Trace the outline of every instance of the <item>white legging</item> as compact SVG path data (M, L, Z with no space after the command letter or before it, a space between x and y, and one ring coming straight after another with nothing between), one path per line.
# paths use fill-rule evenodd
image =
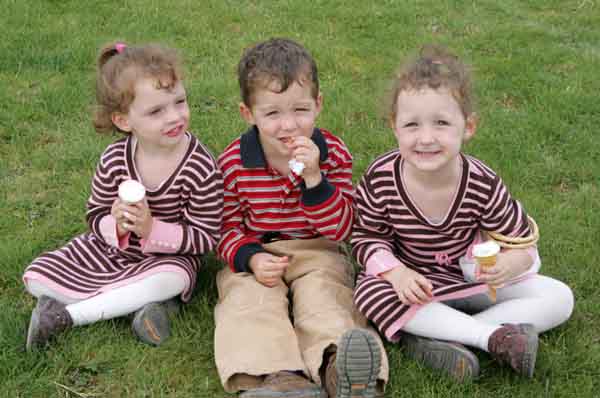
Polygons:
M462 299L427 304L420 309L411 320L406 323L403 330L409 333L430 338L457 342L487 351L489 336L504 323L530 323L534 325L538 334L564 323L571 315L574 304L573 294L570 288L560 281L541 275L535 275L523 281L498 289L496 303L492 302L487 294L481 294Z
M35 280L29 280L27 284L28 291L34 296L39 298L42 294L51 297L64 304L68 304L66 308L70 315L75 326L84 325L133 313L147 304L154 302L159 302L167 300L180 294L186 288L186 281L182 275L171 272L160 272L138 281L97 295L88 299L80 300L69 298Z

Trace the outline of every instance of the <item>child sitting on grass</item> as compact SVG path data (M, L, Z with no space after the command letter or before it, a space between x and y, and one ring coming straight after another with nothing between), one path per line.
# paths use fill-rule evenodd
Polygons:
M340 243L349 236L353 222L352 187L352 157L343 141L328 131L314 126L322 107L322 100L315 61L301 45L286 39L272 39L248 49L239 63L238 74L242 97L241 115L252 127L223 151L218 161L224 176L224 207L223 236L218 246L218 254L230 265L217 274L219 301L216 309L215 354L217 367L225 390L229 392L245 391L240 395L245 398L325 397L324 387L329 397L373 397L387 379L387 362L381 343L374 333L365 330L366 321L355 308L352 301L353 283L348 263L340 250ZM291 301L291 320L288 296Z
M461 152L462 145L475 135L478 120L473 109L470 76L466 68L454 55L439 47L425 47L416 59L404 65L395 78L389 111L389 119L397 140L398 148L379 157L368 167L356 191L357 218L351 241L354 258L364 267L359 276L355 293L355 301L361 312L371 320L388 340L395 342L402 339L407 353L433 368L441 369L459 380L469 380L479 375L478 359L465 345L487 351L500 362L508 364L518 373L528 377L533 376L538 345L538 334L562 324L569 318L573 308L573 294L564 283L537 273L540 262L535 244L536 232L535 224L520 203L511 197L507 188L497 174L481 161ZM459 261L467 268L472 263L471 248L482 240L482 230L507 243L492 268L480 270L476 280L468 280L462 273ZM486 293L490 289L498 289L495 302Z
M134 313L132 329L142 341L154 345L160 345L170 334L167 300L179 296L184 302L190 299L201 263L200 256L214 249L219 239L222 213L222 176L212 156L197 138L188 131L190 113L178 58L174 50L154 45L129 47L120 42L103 47L98 59L97 90L98 111L95 117L95 127L99 132L120 131L125 137L108 146L102 155L91 184L91 195L87 204L87 220L91 231L76 237L63 248L40 255L26 270L23 277L27 290L39 300L32 313L27 338L27 350L44 346L50 338L69 328ZM132 194L139 194L137 198L127 198L124 182L133 188Z

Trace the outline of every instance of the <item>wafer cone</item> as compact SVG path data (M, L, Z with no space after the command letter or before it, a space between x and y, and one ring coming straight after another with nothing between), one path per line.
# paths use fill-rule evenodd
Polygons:
M496 259L497 257L498 256L495 255L491 256L479 257L475 256L475 258L477 262L482 269L490 268L493 267L496 263ZM490 297L495 303L497 296L496 288L490 285L489 288L489 293Z
M484 269L493 267L496 264L497 254L500 250L500 246L496 242L492 241L486 241L488 242L481 243L474 246L473 251L473 256L481 268ZM497 294L496 288L490 285L489 287L490 291L490 297L495 303Z

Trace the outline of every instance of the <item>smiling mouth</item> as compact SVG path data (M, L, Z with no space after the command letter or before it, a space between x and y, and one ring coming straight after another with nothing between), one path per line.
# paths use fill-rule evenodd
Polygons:
M170 130L163 134L169 137L175 137L179 135L182 131L183 127L183 125L180 125Z

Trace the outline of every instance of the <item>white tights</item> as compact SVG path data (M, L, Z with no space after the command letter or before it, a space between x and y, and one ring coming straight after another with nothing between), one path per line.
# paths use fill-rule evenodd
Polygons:
M27 289L33 296L38 297L45 295L65 304L68 304L66 308L70 315L75 326L90 324L98 321L126 315L136 311L148 303L165 301L181 293L186 288L186 281L182 275L171 272L160 272L138 281L97 295L88 299L80 300L69 298L35 280L28 280Z
M523 281L498 289L496 303L492 302L487 294L481 294L466 298L427 304L420 309L411 320L406 323L403 330L409 333L430 338L457 342L487 351L489 336L504 323L530 323L534 325L537 332L540 333L560 325L570 317L574 304L573 294L570 288L560 281L541 275L535 275Z

